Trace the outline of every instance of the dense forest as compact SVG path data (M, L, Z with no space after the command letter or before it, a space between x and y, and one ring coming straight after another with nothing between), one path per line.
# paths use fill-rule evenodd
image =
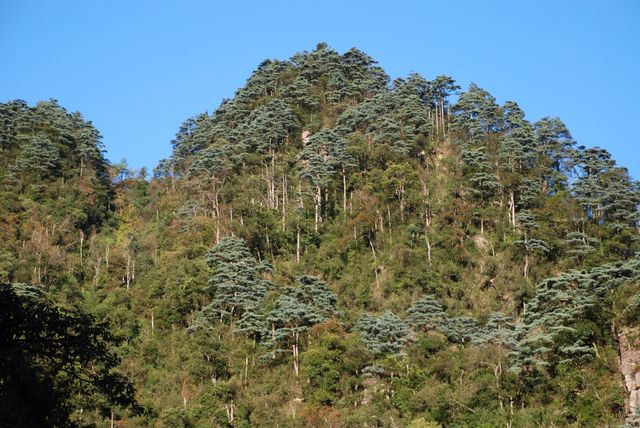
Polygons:
M372 57L354 48L342 54L322 43L287 60L264 60L231 99L176 126L172 154L152 171L131 171L126 162L108 163L99 131L79 113L70 113L53 99L31 106L20 100L0 104L0 425L28 427L225 427L423 427L640 426L640 184L602 148L579 146L561 120L550 116L531 123L515 101L499 105L489 92L474 84L463 90L450 76L424 77L416 73L392 80Z

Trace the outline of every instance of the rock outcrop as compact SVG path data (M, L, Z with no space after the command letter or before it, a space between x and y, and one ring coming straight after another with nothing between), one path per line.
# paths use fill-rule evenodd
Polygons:
M620 359L620 370L623 377L623 381L624 387L628 395L626 402L626 407L627 413L633 413L640 405L640 327L626 327L621 329L618 335Z

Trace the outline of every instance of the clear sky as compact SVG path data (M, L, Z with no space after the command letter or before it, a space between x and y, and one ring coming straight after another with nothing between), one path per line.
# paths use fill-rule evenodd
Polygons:
M100 0L85 1L55 0L0 0L0 101L21 98L31 103L53 97L71 111L79 110L100 129L111 161L126 157L132 167L154 167L159 159L169 156L171 140L184 119L206 110L213 111L223 99L230 97L264 58L286 59L298 51L313 49L322 40L341 52L355 46L375 57L393 79L415 71L430 79L439 74L452 75L464 88L472 81L493 94L499 102L516 100L533 121L545 116L560 116L580 144L607 148L619 163L628 167L635 178L640 178L640 150L637 124L640 119L640 0L575 0L361 1L257 1L253 2Z

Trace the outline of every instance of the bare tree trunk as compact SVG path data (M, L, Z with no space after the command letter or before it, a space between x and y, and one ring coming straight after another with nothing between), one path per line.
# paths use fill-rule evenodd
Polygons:
M96 286L99 278L100 271L100 267L102 262L102 257L98 258L94 264L94 272L95 272L92 283L93 283L93 286Z
M130 253L127 253L126 272L125 283L126 281L126 289L129 290L130 288L130 280L131 280L130 276L130 272L131 258Z
M80 248L79 246L80 254L80 265L82 268L83 264L83 253L84 237L85 239L84 233L81 229L80 231Z
M353 192L354 191L350 192L349 203L349 214L352 215L353 213Z
M275 156L276 158L275 152L272 148L271 151L271 191L273 206L271 207L277 209L278 199L276 196L276 190L275 179L276 181L275 172Z
M316 193L314 197L315 207L315 229L316 233L318 231L318 227L322 220L320 212L322 200L322 195L321 188L318 184L316 187Z
M246 355L245 358L243 374L243 381L244 385L247 385L248 383L248 355ZM254 349L255 347L255 336L254 338Z
M282 193L282 231L286 233L286 208L288 196L287 193L287 186L286 175L284 171L283 170L282 179L282 184L283 188Z
M346 217L347 207L347 189L346 172L344 168L343 169L342 173L343 183L343 212Z
M514 227L516 226L515 217L515 203L514 192L510 190L509 199L509 205L510 221L512 226Z
M296 377L300 376L299 375L299 332L296 330L294 334L294 342L292 352L293 350L293 356L294 372Z
M374 265L374 270L376 282L376 289L378 293L380 290L380 286L378 273L378 269L377 254L374 247L371 237L369 235L369 240L370 248L371 248L374 259L375 267Z
M301 226L297 225L296 238L296 263L300 264L300 227Z
M427 249L427 251L428 261L430 265L432 261L431 254L431 248L432 250L431 244L429 239L427 230L425 230L425 238Z

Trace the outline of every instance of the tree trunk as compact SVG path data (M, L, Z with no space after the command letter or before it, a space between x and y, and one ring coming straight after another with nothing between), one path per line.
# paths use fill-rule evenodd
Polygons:
M248 383L248 355L245 356L244 369L244 384L247 385ZM254 335L254 350L255 348L255 337Z
M286 208L288 201L287 183L286 179L286 175L284 171L283 170L282 179L282 187L283 185L282 194L282 231L286 233Z
M515 201L514 192L510 190L509 197L509 214L511 226L515 228L516 224L515 213Z
M299 332L296 330L294 334L293 355L294 372L296 377L300 376L299 375Z
M296 238L296 263L300 264L300 229L299 225L297 225Z
M322 200L322 195L321 188L318 184L316 187L316 193L314 197L315 207L315 229L316 233L318 231L318 227L322 220L320 212Z
M342 172L343 184L343 212L346 217L347 207L347 189L346 172L344 168L343 168Z
M83 247L84 241L85 235L84 237L84 233L81 229L80 234L80 265L82 268L83 264Z
M130 273L131 257L129 253L127 253L126 272L126 277L125 279L127 292L130 288L130 280L131 282Z

